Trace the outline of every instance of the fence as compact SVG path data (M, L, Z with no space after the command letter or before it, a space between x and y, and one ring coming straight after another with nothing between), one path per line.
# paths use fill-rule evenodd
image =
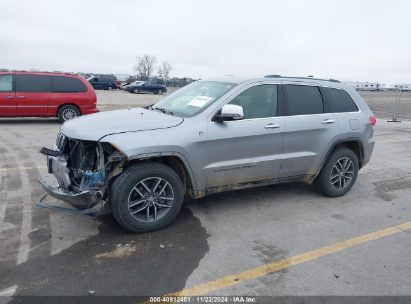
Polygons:
M379 118L390 120L411 120L411 91L360 91L358 93L362 96L369 106L375 115Z

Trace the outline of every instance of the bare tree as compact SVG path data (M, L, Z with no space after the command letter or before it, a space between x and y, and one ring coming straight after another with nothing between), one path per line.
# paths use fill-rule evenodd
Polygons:
M146 79L147 80L149 79L153 72L154 66L157 60L156 56L147 54L143 54L145 55L139 56L137 58L137 63L134 67L134 71L142 78Z
M167 61L163 61L161 65L158 69L158 74L164 81L168 81L167 80L172 69L172 67Z

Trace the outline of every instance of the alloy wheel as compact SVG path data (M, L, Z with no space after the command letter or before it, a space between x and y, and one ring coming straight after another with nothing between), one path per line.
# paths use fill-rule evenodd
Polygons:
M334 188L338 189L339 190L345 189L351 183L354 176L354 165L352 160L347 157L343 157L343 158L338 159L334 164L331 171L330 178L330 182Z
M170 210L174 201L174 192L169 182L162 178L158 177L149 177L137 183L131 191L128 197L128 209L130 214L137 220L141 222L154 222L164 217Z

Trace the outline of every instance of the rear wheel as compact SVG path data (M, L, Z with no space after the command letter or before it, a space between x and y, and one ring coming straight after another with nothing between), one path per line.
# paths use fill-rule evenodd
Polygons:
M58 117L62 123L66 121L77 117L80 116L80 112L77 107L76 107L72 105L65 105L61 107L58 112Z
M333 152L325 164L316 180L316 185L319 191L326 196L333 197L343 196L351 189L355 182L359 171L359 163L357 155L352 150L345 148L339 148Z
M137 89L133 89L133 93L134 93L138 94L139 92L139 90Z
M133 165L127 168L121 175L117 177L111 187L110 202L114 217L125 229L139 233L153 231L160 229L171 223L178 214L182 206L184 195L183 186L179 177L172 169L165 165L158 163L147 163Z
M158 89L157 94L161 95L162 93L163 95L163 90L162 89Z

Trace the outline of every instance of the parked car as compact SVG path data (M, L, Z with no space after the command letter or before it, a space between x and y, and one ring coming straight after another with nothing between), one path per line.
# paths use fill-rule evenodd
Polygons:
M107 90L117 89L117 86L116 79L112 77L105 77L93 76L87 79L93 87L94 89L98 89Z
M293 181L313 182L322 194L331 197L344 196L354 185L359 170L369 162L374 147L373 128L377 120L364 101L354 89L339 82L313 79L276 77L272 78L240 79L227 77L195 82L177 91L150 107L113 111L69 121L64 124L57 138L55 151L43 151L48 157L48 168L58 181L59 187L55 188L41 181L46 193L84 209L68 211L85 214L98 213L105 206L109 206L118 222L128 230L136 232L152 231L166 226L176 217L182 206L184 197L197 198L213 193ZM39 206L67 211L58 207L45 204L41 199Z
M137 81L136 84L131 84L126 87L126 91L133 93L151 93L160 94L160 95L166 92L167 92L167 87L163 84L156 83L152 82L141 82Z
M94 89L82 76L72 74L44 72L2 72L0 75L0 117L58 117L62 122L82 115L100 112L96 107L97 100Z

